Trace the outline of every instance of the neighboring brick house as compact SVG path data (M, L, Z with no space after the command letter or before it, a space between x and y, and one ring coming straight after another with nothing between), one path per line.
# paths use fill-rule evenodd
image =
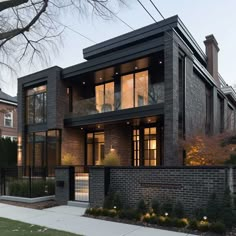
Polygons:
M84 58L88 61L63 69L56 66L18 79L18 94L19 114L18 119L19 131L22 141L22 160L19 164L34 166L41 166L60 165L62 156L69 153L75 157L77 165L85 166L99 165L106 154L111 150L116 150L121 158L121 164L125 166L180 166L184 164L184 153L179 146L179 140L195 133L215 134L227 130L236 130L236 94L232 87L226 85L218 72L218 45L213 35L207 36L205 41L206 53L205 54L177 15L167 19L84 49Z
M6 138L10 138L12 140L17 140L17 98L15 97L13 97L5 93L0 89L0 137Z

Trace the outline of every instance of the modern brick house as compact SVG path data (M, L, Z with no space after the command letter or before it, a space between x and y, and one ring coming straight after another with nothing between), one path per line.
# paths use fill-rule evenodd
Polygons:
M17 98L15 97L13 97L5 93L0 89L0 137L6 138L10 138L12 140L17 140Z
M77 165L85 166L99 165L108 151L115 149L121 158L121 165L126 166L180 166L184 164L184 153L178 145L180 140L189 135L201 132L209 135L236 129L236 92L224 82L218 72L218 44L213 35L207 36L204 42L206 47L205 54L177 15L170 18L84 49L84 58L88 61L63 69L56 66L18 79L18 94L19 114L18 118L19 132L22 148L20 152L19 165L41 166L51 166L60 165L62 157L68 153L75 157Z

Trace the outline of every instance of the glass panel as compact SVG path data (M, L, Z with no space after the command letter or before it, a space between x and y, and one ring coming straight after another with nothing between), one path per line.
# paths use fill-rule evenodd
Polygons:
M105 112L114 110L114 82L109 82L111 83L106 83L105 86L105 104L104 102L103 107L102 111Z
M91 144L87 144L87 165L93 165L93 145Z
M96 99L96 109L100 112L102 112L102 107L104 103L104 85L102 84L103 85L99 85L95 87Z
M33 134L29 134L27 137L26 148L26 158L25 162L26 166L30 166L32 165L33 155Z
M135 107L144 106L144 105L148 105L148 71L144 71L135 74Z
M133 97L134 89L134 83L133 74L129 74L131 75L122 76L121 79L121 109L132 108L134 105Z
M43 114L44 112L43 107L44 109L43 104L43 98L44 98L43 94L37 94L35 97L35 123L42 123L44 120L44 114Z
M31 95L35 94L40 93L46 92L46 85L42 85L42 86L35 87L31 89L29 89L27 90L27 94L28 96Z

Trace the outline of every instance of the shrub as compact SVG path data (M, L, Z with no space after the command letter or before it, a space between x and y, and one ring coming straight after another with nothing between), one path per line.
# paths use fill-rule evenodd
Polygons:
M119 193L117 192L115 192L111 190L105 198L103 206L103 208L109 209L113 209L116 208L118 210L122 209L122 204Z
M226 228L224 224L220 222L214 222L216 223L212 223L209 228L210 231L215 233L222 234L226 232Z
M137 213L137 211L133 209L124 209L119 212L119 217L120 219L135 220L139 220L141 216L139 215L141 214Z
M136 209L138 213L143 214L147 213L147 206L144 200L142 198L137 204L137 205Z
M106 154L104 159L102 163L105 166L120 166L120 158L119 156L115 150L114 150L112 151L111 151L107 154Z
M219 219L219 214L220 210L217 198L215 193L211 194L211 195L207 204L206 210L206 214L209 220L212 221L217 221L215 220Z
M168 202L163 203L161 207L161 212L164 216L165 213L168 213L168 216L171 216L173 211L173 205L170 201L166 201Z
M12 181L10 182L8 187L9 189L9 194L10 196L29 197L39 197L43 196L54 195L55 193L55 184L54 180L48 180L32 179L31 184L31 196L30 193L30 183L28 179L26 180L18 180Z
M157 221L160 226L164 226L165 224L165 222L166 218L162 216L159 216L158 219L158 221Z
M202 208L196 208L194 212L195 218L200 221L200 219L201 221L206 214L206 211Z
M198 228L198 224L197 220L193 219L189 221L189 223L188 228L194 230L196 230Z
M65 153L62 158L61 160L61 164L64 165L75 165L79 164L76 162L78 162L76 157L73 155L69 153Z
M159 202L155 197L152 201L151 206L154 213L158 215L159 214L161 213L160 208L160 203Z
M173 212L175 217L176 216L178 218L183 218L184 216L184 207L182 203L178 201L174 206Z
M148 212L143 218L143 222L145 222L151 224L157 224L158 222L158 218L155 214L151 214L151 216Z
M197 229L202 232L205 232L209 230L209 223L206 221L200 221L197 226Z
M187 219L183 218L184 219L174 219L173 222L173 226L174 226L178 228L183 228L187 226L188 224L188 223Z

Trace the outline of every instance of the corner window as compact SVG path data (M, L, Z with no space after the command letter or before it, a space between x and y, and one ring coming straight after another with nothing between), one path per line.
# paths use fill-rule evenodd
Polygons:
M8 112L4 114L4 126L7 127L13 127L13 112Z
M26 118L27 124L32 124L45 123L46 121L46 116L47 114L46 109L47 111L46 100L47 100L46 93L47 89L46 85L42 85L42 86L35 87L27 90L26 93Z

